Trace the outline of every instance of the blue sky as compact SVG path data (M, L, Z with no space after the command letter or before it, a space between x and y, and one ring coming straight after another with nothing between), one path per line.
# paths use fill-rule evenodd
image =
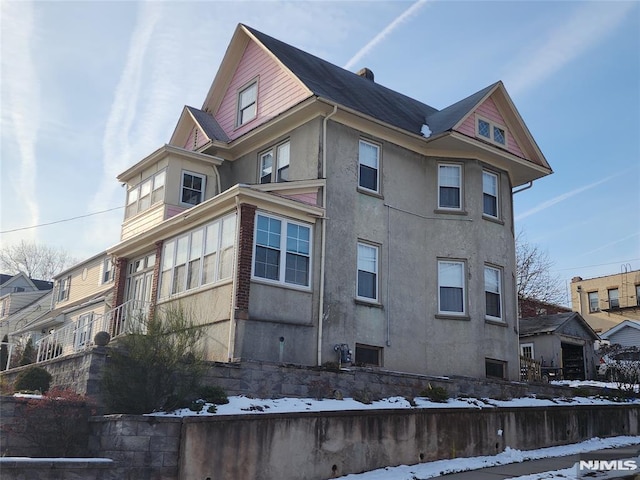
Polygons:
M6 246L24 239L66 249L78 259L87 258L118 242L125 195L115 176L168 141L184 104L201 107L237 23L241 22L355 72L365 65L374 71L377 82L440 109L501 79L555 173L534 183L533 188L515 195L517 230L524 230L528 241L547 251L562 279L619 273L623 267L640 269L640 2L399 1L283 2L45 2L3 1L0 7L1 72L1 243ZM12 230L73 218L83 218L30 229Z

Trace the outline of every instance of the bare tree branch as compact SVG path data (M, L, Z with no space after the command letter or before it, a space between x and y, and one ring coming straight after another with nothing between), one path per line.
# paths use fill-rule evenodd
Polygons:
M57 274L76 262L66 251L43 245L33 243L22 240L19 244L0 247L0 268L3 273L10 274L24 273L30 278L49 281Z
M531 244L527 241L523 232L519 232L516 238L517 287L518 299L533 299L552 304L563 304L565 299L565 293L561 279L559 277L551 275L550 271L554 265L547 252L542 250L536 245Z

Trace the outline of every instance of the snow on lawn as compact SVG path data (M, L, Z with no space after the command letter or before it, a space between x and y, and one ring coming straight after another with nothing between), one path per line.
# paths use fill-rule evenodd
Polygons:
M596 450L640 444L640 436L621 436L604 439L595 438L576 444L525 451L516 450L507 447L504 452L494 456L485 456L435 461L409 466L388 467L360 474L352 474L340 478L344 480L407 480L426 479L440 476L446 474L480 469L488 467L522 462L528 460L567 456ZM554 472L546 472L516 478L520 480L530 480L560 478L567 480L575 478L577 471L574 467Z

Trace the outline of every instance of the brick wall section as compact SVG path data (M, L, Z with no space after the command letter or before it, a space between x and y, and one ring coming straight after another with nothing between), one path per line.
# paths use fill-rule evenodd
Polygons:
M163 245L164 241L159 241L155 243L155 263L153 273L153 277L151 291L151 305L149 311L149 318L152 319L154 318L158 294L159 283L161 271L161 265Z
M561 313L567 313L573 311L569 308L544 302L530 298L519 298L518 302L519 310L519 318L530 318L542 315L551 315Z
M237 318L247 319L248 317L250 286L252 265L252 260L254 236L254 225L256 206L243 203L240 207L239 234L237 277L236 280L237 284L235 304L236 314Z

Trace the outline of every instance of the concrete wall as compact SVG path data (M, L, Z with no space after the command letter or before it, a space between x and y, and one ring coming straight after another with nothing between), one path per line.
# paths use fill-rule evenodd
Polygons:
M437 209L438 164L442 159L422 156L389 143L366 137L381 146L381 196L372 195L358 191L358 142L362 135L357 131L329 121L327 191L327 241L325 311L328 315L324 322L323 359L333 359L333 345L346 342L354 349L356 343L382 347L385 369L437 375L456 375L485 376L485 357L507 362L507 378L516 379L518 375L518 344L515 293L515 261L510 184L506 174L500 173L500 221L487 220L482 215L482 163L471 160L445 160L463 165L463 212L459 214L443 213ZM457 318L438 315L438 289L437 260L450 258L464 261L466 266L466 315ZM379 246L379 304L365 305L355 300L357 241L371 242ZM502 268L503 324L485 320L484 264L489 264Z
M4 480L58 480L63 479L86 480L130 480L135 479L127 476L126 468L116 466L113 461L106 459L55 459L39 460L28 458L0 458L0 470Z

